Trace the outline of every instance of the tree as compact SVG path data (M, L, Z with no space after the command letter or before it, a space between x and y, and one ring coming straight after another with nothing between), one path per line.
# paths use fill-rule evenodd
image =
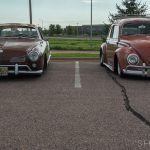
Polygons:
M55 34L55 25L51 24L49 27L49 35L51 36Z
M43 32L44 36L48 36L49 34L49 30L45 28L44 27Z
M61 34L63 30L61 27L62 26L58 24L55 26L56 34Z
M112 23L116 17L130 15L145 15L148 7L147 7L146 3L142 4L140 4L142 3L137 1L139 0L122 0L122 6L124 7L122 7L117 4L116 5L117 12L116 14L112 14L110 13L109 21Z
M68 25L70 26L66 26L65 31L67 35L71 35L75 34L75 27Z

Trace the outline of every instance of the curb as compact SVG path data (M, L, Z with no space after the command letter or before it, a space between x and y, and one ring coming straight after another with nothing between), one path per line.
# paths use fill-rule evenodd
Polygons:
M99 61L99 57L93 58L88 57L86 58L82 57L78 58L76 57L70 58L65 57L61 58L51 58L51 61L67 61L65 60L71 61L69 60L74 61L78 61L76 60L82 61L86 60L95 61Z
M86 50L88 51L84 50L85 51L81 50L52 50L52 52L51 50L52 54L63 53L81 53L85 54L83 53L87 54L85 53L94 54L99 54L99 51L94 51Z

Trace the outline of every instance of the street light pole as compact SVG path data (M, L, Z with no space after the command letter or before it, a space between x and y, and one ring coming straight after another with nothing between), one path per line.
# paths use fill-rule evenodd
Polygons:
M92 48L92 0L91 1L91 23L90 36L91 46Z
M30 24L32 24L32 5L31 0L29 0L29 14L30 20Z

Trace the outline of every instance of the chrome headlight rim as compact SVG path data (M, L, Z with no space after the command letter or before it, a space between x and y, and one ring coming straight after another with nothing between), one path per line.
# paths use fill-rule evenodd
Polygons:
M136 54L132 54L134 53L130 54L129 54L127 58L127 62L131 65L137 65L139 63L139 59L140 60L138 55Z
M29 49L28 56L30 60L30 61L34 62L38 61L39 57L41 56L40 49L39 45L31 49Z
M28 53L28 58L29 56L30 61L35 62L39 59L39 52L37 51L32 51Z

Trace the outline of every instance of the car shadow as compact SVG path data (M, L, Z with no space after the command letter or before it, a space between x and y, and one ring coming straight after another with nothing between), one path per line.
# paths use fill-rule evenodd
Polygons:
M131 80L140 81L150 81L150 77L149 77L135 76L127 75L122 78L121 79Z
M119 77L119 75L118 75L107 68L106 69L108 73L108 74L112 74L110 75L114 77L117 79L125 80L129 80L142 81L150 81L150 77L137 76L133 75L124 75L123 77Z

